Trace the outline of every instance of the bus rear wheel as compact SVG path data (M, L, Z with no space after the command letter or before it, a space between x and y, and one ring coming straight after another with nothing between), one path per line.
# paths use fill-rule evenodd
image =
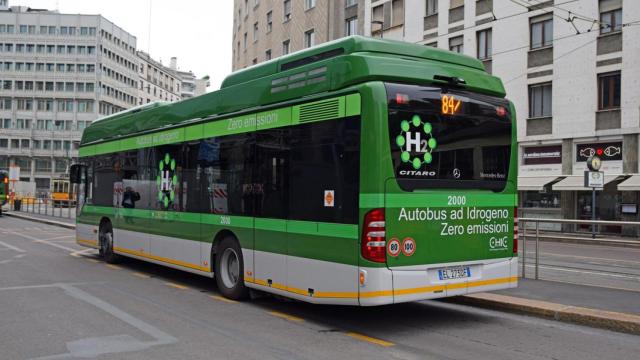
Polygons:
M216 256L215 267L215 277L218 288L222 295L228 298L236 300L245 299L248 295L248 290L244 284L244 266L242 252L237 240L232 237L225 237L220 242Z
M110 222L106 222L100 227L99 236L99 255L103 258L105 262L112 264L118 262L119 256L114 253L113 248L113 230L112 226Z

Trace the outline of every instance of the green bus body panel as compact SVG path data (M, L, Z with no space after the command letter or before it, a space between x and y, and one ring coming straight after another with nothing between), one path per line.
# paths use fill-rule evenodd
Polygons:
M386 81L443 84L443 80L434 80L435 75L464 78L467 89L500 97L506 95L501 80L486 73L481 62L470 57L416 44L360 37L355 36L337 40L240 71L228 76L219 90L175 103L132 109L94 121L83 133L81 146L101 141L120 138L169 126L184 125L216 117L228 116L270 104L285 103L308 96L344 89L350 86L370 81ZM342 49L342 54L285 70L280 65L335 49ZM300 75L311 80L304 86L289 86L278 92L271 91L278 81L292 79L298 84ZM320 75L313 75L320 70L325 71Z
M240 216L171 212L152 210L130 209L85 205L78 219L80 223L98 226L102 218L106 217L115 222L115 226L119 229L173 237L183 239L211 243L218 232L224 230L231 230L239 240L243 248L288 255L303 257L352 265L357 265L358 226L354 224L343 224L246 217ZM253 245L253 229L261 235ZM229 220L229 225L221 225L223 216ZM337 251L326 251L333 248Z

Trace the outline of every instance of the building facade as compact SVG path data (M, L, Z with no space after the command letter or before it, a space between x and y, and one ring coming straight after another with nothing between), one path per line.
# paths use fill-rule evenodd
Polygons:
M138 62L135 51L137 38L100 16L92 15L62 14L52 11L9 5L0 8L0 169L5 169L12 165L19 165L21 180L35 182L38 193L45 193L49 190L51 178L60 176L68 171L68 166L78 155L78 145L82 130L95 119L134 106L138 101Z
M364 29L362 21L364 7L358 3L364 0L234 0L233 49L233 71L237 70L318 44L350 35L364 34Z
M521 216L591 219L591 191L583 186L583 174L588 156L595 153L602 157L606 183L603 190L597 192L596 207L597 218L605 220L640 220L638 205L640 192L638 135L640 131L640 34L640 2L632 0L586 0L564 1L524 0L361 0L357 2L358 34L412 42L459 52L480 59L487 70L502 79L509 99L514 102L517 116L517 128ZM306 29L334 29L328 22L345 23L345 17L327 9L350 9L339 1L310 1L323 19L317 20L305 7L309 1L234 1L234 70L268 59L265 50L273 57L282 55L280 43L288 40L296 46L303 46ZM600 232L635 234L635 230L617 227L601 227ZM316 34L316 43L347 34L333 31L330 36Z
M518 117L520 216L533 217L590 219L592 215L591 190L584 187L584 173L588 156L598 153L604 161L605 188L597 192L596 215L601 220L639 220L638 209L640 182L638 178L638 135L640 128L640 45L637 39L640 34L640 2L628 0L526 1L494 0L436 0L416 1L388 0L366 3L365 23L371 25L372 35L418 43L459 52L482 60L486 69L503 80L508 96L514 103ZM598 232L636 234L636 230L617 227L601 227ZM590 230L586 227L565 226L566 230ZM384 23L384 29L375 26L377 21ZM397 12L404 12L404 20ZM560 230L560 225L550 227Z
M138 106L156 101L174 102L182 99L181 92L181 79L174 69L165 66L160 62L153 59L145 52L141 51L137 51L138 61L138 87L139 93L138 102Z

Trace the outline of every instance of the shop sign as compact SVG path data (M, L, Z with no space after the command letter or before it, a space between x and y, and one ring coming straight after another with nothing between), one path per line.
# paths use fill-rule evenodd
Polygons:
M524 165L561 164L562 162L562 145L551 145L549 146L545 146L525 147L523 150L523 159Z
M605 164L608 161L622 161L622 141L616 142L597 143L577 144L576 147L576 162L586 162L589 157L596 155L602 159Z
M604 186L604 174L603 172L595 171L585 171L584 174L584 186L588 188L603 188Z

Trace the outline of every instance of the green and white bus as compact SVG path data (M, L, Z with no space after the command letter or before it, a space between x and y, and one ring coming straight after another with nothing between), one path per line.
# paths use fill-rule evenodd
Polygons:
M220 90L176 103L146 105L99 119L85 129L80 143L80 162L72 167L72 181L78 185L77 243L97 249L108 263L123 255L214 278L221 294L238 300L254 289L314 303L370 306L435 298L517 286L516 203L516 116L499 79L485 72L482 62L466 56L414 44L350 36L235 72L225 79Z

